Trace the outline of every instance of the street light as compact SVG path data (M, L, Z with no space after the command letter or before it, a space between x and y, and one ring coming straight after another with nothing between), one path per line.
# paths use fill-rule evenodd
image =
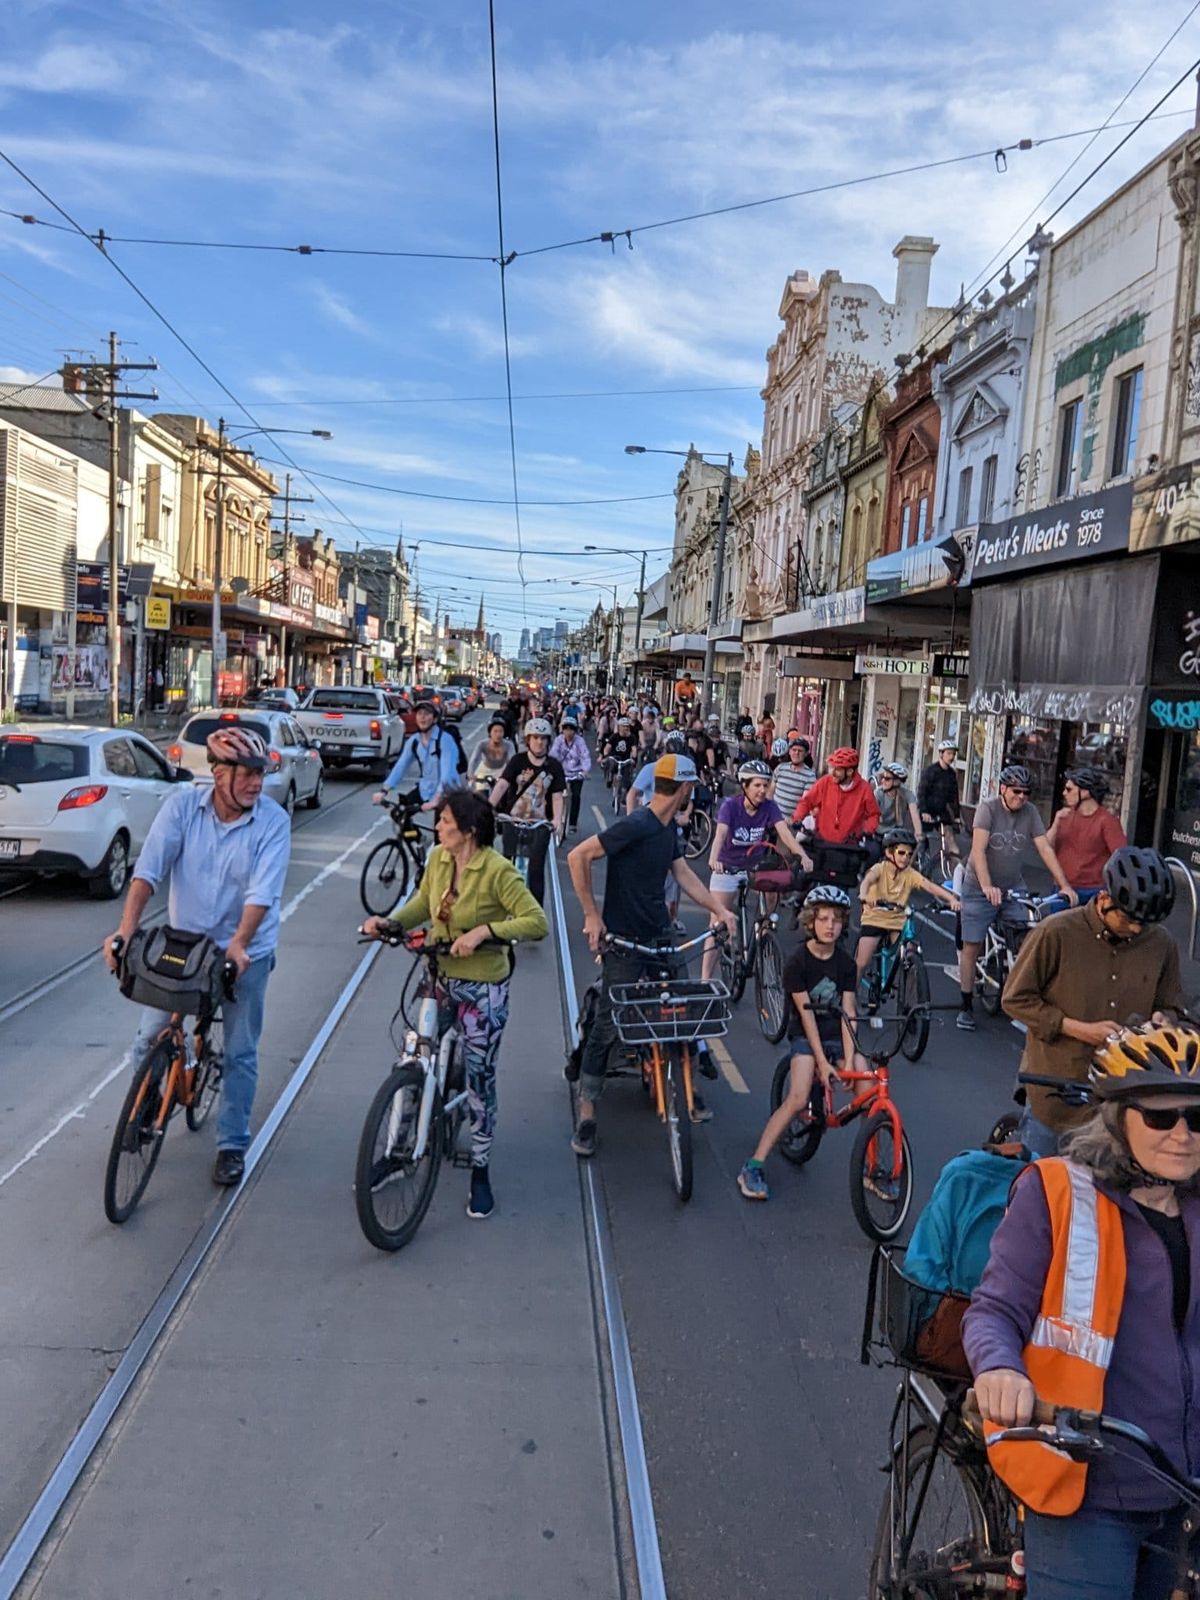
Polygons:
M693 455L701 457L718 456L724 461L724 475L722 483L717 537L704 662L704 671L706 714L711 715L716 711L715 658L716 641L713 630L717 624L723 586L726 538L731 492L733 461L732 452L683 451L626 444L625 453L631 455L650 453L664 454L689 458Z
M615 687L617 655L616 633L618 605L616 584L609 585L593 580L570 580L572 586L593 586L607 593L611 587L612 601L612 627L610 637L609 691Z
M638 600L635 624L635 633L634 650L635 655L634 686L637 687L637 664L640 658L641 634L644 606L646 559L648 554L646 550L628 552L587 544L583 550L594 553L638 553L641 559L638 592ZM632 454L644 453L644 447L626 446L626 452Z

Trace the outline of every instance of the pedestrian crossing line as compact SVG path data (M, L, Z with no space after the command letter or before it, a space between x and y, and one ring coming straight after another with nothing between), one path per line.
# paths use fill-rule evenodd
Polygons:
M736 1093L747 1094L751 1092L748 1085L728 1050L720 1039L711 1039L708 1046L712 1051L730 1088Z
M595 816L600 832L605 831L607 827L607 820L599 805L593 803L591 807L593 814Z

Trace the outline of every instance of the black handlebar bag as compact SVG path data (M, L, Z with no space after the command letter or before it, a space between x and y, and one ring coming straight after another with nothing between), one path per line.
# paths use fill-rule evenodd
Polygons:
M208 936L161 925L137 929L123 950L120 966L120 988L125 997L139 1004L184 1015L208 1018L216 1011L222 999L222 968L226 958L223 950Z

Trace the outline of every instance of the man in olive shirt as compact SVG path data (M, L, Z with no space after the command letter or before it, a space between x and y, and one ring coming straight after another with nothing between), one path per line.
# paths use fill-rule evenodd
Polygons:
M1029 933L1003 992L1004 1011L1028 1030L1019 1070L1065 1080L1086 1081L1094 1050L1133 1015L1143 1017L1182 1007L1179 955L1173 939L1161 924L1169 915L1175 896L1170 870L1157 851L1126 847L1114 852L1104 869L1105 886L1087 905L1050 916ZM1089 1117L1090 1107L1069 1107L1050 1090L1030 1085L1019 1131L1022 1140L1037 1156L1055 1155L1059 1139Z

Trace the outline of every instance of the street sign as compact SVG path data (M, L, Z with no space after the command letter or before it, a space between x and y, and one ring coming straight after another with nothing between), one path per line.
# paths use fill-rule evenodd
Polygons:
M145 627L149 630L168 631L171 625L171 601L167 597L150 595L144 599L145 615Z
M955 678L964 678L969 676L970 666L970 659L968 654L935 654L933 658L932 677L936 679Z
M931 672L932 662L927 658L921 658L901 656L881 656L860 654L855 657L855 671L862 675L928 676Z

